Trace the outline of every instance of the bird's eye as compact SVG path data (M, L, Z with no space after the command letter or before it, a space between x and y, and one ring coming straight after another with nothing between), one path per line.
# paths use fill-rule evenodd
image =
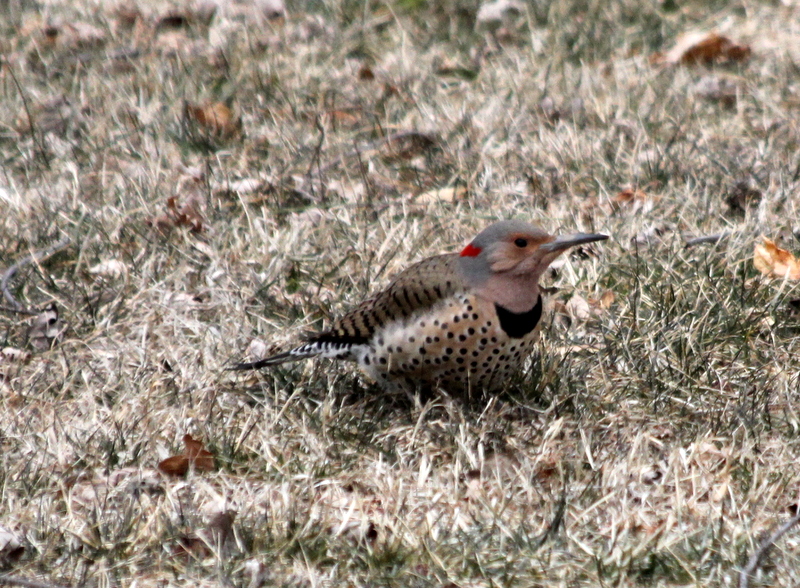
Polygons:
M528 243L526 239L522 238L517 238L514 242L515 245L520 248L524 248L527 247Z

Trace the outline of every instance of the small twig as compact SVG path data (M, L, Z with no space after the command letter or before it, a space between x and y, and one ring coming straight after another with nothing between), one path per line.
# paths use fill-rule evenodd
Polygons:
M750 578L756 571L760 565L763 559L778 540L796 524L800 521L800 510L798 513L788 520L782 525L765 540L760 545L749 559L747 565L741 570L739 578L739 588L748 588Z
M12 307L11 311L26 314L37 314L30 311L17 301L9 290L9 283L21 268L31 263L40 263L59 252L68 247L71 241L68 236L54 244L54 245L27 255L11 266L3 273L0 282L0 288L5 299ZM1 310L7 310L4 306Z
M20 577L1 574L0 577L0 585L4 585L21 586L25 588L66 588L62 586L55 584L22 578Z
M684 247L687 248L697 245L704 244L709 244L716 243L730 235L730 232L723 232L721 233L698 237L686 240Z

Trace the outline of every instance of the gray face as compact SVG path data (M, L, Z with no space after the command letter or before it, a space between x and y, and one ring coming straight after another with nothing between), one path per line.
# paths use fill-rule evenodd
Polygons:
M517 239L523 239L531 249L554 239L538 226L519 220L506 220L494 223L477 235L470 244L461 252L460 265L469 283L473 285L479 285L485 283L494 272L492 265L504 248L516 254L514 243Z
M469 284L479 287L491 279L498 278L502 275L536 279L553 260L565 249L577 245L607 239L605 235L580 233L566 236L554 237L535 225L519 220L507 220L492 224L474 238L472 242L461 252L460 266Z

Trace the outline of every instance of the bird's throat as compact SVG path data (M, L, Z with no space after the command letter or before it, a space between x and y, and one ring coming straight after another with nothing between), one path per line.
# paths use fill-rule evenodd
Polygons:
M520 313L514 313L495 303L496 312L502 329L510 338L522 338L536 328L542 316L542 298L540 294L536 303L530 310Z

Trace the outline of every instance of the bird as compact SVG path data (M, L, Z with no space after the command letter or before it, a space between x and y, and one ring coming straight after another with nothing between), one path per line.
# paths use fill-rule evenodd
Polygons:
M251 370L317 357L356 362L365 373L387 390L439 389L454 394L488 393L503 387L513 375L521 370L537 339L543 308L539 279L548 267L561 253L574 246L608 239L608 235L579 233L555 236L528 222L513 219L495 222L482 231L458 253L441 254L419 261L396 275L386 288L356 306L335 321L325 330L312 335L287 351L258 360L234 365L233 370Z

